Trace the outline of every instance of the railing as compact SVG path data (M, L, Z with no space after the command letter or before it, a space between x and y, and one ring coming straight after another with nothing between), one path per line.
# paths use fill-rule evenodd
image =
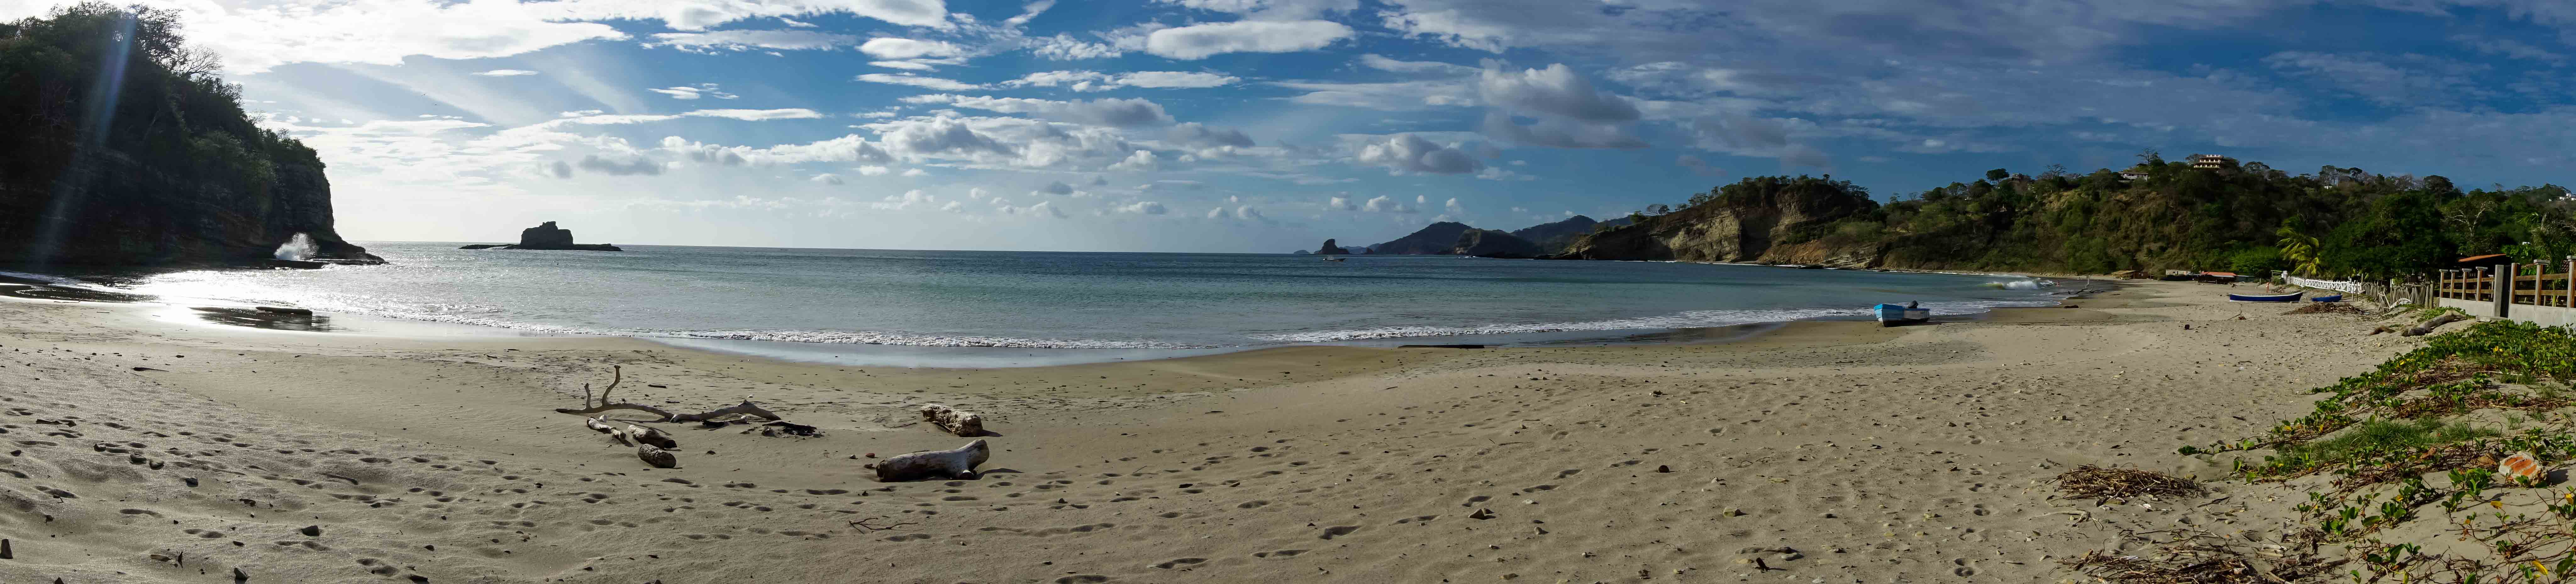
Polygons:
M2576 308L2576 270L2576 258L2570 258L2567 262L2556 264L2502 264L2492 267L2440 270L2438 274L2434 292L2438 298L2483 302L2496 302L2499 294L2505 296L2507 304Z

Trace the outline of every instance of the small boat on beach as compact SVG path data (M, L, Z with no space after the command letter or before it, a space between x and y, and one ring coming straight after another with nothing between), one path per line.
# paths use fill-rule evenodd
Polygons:
M2261 302L2295 302L2305 293L2302 291L2283 294L2265 295L2227 294L2228 298L2232 301Z
M2312 302L2323 303L2330 303L2342 301L2343 295L2337 294L2338 295L2322 296L2308 299Z
M1877 319L1882 326L1895 326L1901 324L1928 322L1930 318L1930 310L1918 308L1918 303L1910 302L1904 305L1890 304L1879 304L1872 307Z
M1337 262L1341 262L1345 261L1345 258L1335 257L1324 257L1322 261Z

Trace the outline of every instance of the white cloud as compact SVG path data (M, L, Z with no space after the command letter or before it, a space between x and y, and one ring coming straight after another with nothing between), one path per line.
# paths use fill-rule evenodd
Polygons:
M1358 148L1354 159L1360 163L1387 167L1397 172L1445 174L1461 174L1475 172L1484 168L1483 164L1467 153L1453 146L1437 144L1410 133L1365 140Z
M891 60L903 60L924 58L953 57L959 55L965 51L957 45L943 41L929 41L901 38L882 37L869 40L859 46L860 51L872 57Z
M1136 150L1127 158L1108 167L1113 170L1143 171L1156 169L1160 167L1160 160L1158 155L1150 150Z
M1074 193L1074 188L1070 185L1061 181L1053 181L1038 190L1030 192L1033 195L1068 195Z
M832 185L841 185L846 182L841 176L831 173L822 173L814 176L809 179L810 181L820 183Z
M1144 201L1127 205L1116 207L1117 212L1153 215L1162 215L1167 213L1166 207L1159 202Z
M1221 74L1198 72L1160 71L1142 71L1114 74L1083 70L1061 70L1029 73L1018 79L1002 82L996 85L1003 87L1049 87L1066 86L1076 91L1105 91L1122 87L1163 88L1169 89L1218 87L1239 82L1240 78Z
M905 74L892 74L870 73L856 76L855 80L865 82L912 86L945 91L961 91L981 88L980 85L948 79Z
M572 20L657 19L678 30L697 30L734 21L755 18L794 17L842 13L903 25L947 30L952 28L943 0L560 0L537 5L552 10L552 18Z
M707 52L715 50L745 51L755 49L794 50L830 50L857 42L857 36L801 30L727 30L706 32L660 33L652 35L653 41L646 46L666 46L697 52Z
M973 97L950 94L932 94L906 97L902 101L915 104L942 103L958 107L1007 113L1026 114L1057 120L1116 127L1132 127L1173 123L1173 119L1160 104L1141 99L1103 99L1088 101L1060 101L1020 98Z
M880 176L890 173L891 169L885 166L873 165L868 165L855 168L862 176Z
M1224 53L1245 52L1279 53L1316 50L1353 35L1351 27L1330 21L1303 20L1299 21L1242 21L1193 25L1153 31L1148 35L1144 49L1148 53L1167 58L1193 60Z
M745 121L761 121L785 119L818 119L824 117L821 113L813 110L800 108L787 108L785 109L711 109L690 111L682 115L693 117L712 117L733 119Z
M474 73L474 75L487 76L517 76L536 75L540 72L528 70L506 69L496 69Z
M1431 61L1403 61L1376 54L1364 54L1358 60L1359 64L1371 68L1389 72L1420 74L1438 74L1446 76L1459 76L1476 74L1482 70L1478 67Z
M650 159L638 158L623 162L606 159L596 155L588 155L576 165L582 169L617 176L642 175L660 175L664 169L663 165Z
M667 88L648 88L647 91L665 94L675 99L688 100L694 100L703 97L713 97L719 99L734 99L739 96L726 92L720 91L717 84L706 83L693 86L678 86Z
M228 7L209 2L183 3L177 6L189 40L222 56L230 72L255 74L286 63L355 63L399 66L405 57L416 55L447 59L467 59L505 57L583 41L625 39L626 35L603 23L562 21L544 6L505 2L430 3L405 0L350 0L329 4L298 2L254 6ZM25 12L32 16L50 2L39 0L13 11L0 2L0 12Z
M932 64L915 61L873 61L868 64L880 67L920 71L933 70L937 68Z
M909 177L915 177L927 175L927 171L917 168L908 169L901 173L900 176Z
M1419 213L1418 209L1413 206L1396 201L1387 196L1378 196L1367 201L1361 206L1361 210L1369 212L1408 214Z

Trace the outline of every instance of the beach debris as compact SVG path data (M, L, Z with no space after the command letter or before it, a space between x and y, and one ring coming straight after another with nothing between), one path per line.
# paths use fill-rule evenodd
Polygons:
M893 482L932 478L972 479L977 477L974 469L989 459L989 447L985 440L977 439L961 447L947 450L914 452L891 457L872 465L880 481Z
M2311 303L2289 311L2284 314L2365 314L2364 310L2353 304L2339 303Z
M249 576L239 568L237 567L233 569L233 579L235 583L248 582ZM61 582L58 578L56 582Z
M675 468L677 464L676 455L670 451L647 444L637 446L637 457L654 468Z
M2429 334L2439 327L2449 323L2469 319L2466 315L2458 313L2448 313L2403 332L2403 336L2421 336Z
M2090 465L2082 465L2075 469L2061 474L2053 479L2061 496L2069 498L2087 498L2099 501L2143 495L2172 496L2190 495L2201 491L2201 487L2193 480L2141 469L2125 468L2109 468Z
M622 366L612 366L612 381L593 398L589 384L584 384L583 408L557 408L555 412L588 416L614 410L628 410L639 411L655 415L660 418L646 422L701 422L722 416L737 414L746 414L770 420L778 420L782 418L747 399L735 405L694 414L675 414L654 406L624 402L610 402L610 396L614 389L622 380Z
M313 310L302 308L264 306L256 306L255 310L262 312L306 316L314 315Z
M972 413L939 404L929 404L922 406L920 411L924 419L952 434L963 437L981 436L985 433L980 416Z
M2124 584L2270 584L2299 581L2332 574L2335 568L2350 561L2343 559L2329 559L2304 551L2266 545L2264 549L2243 549L2229 538L2203 533L2172 539L2156 553L2089 550L2080 556L2057 560L2077 573L2093 576L2103 581Z
M763 436L774 436L782 434L805 437L817 437L823 434L821 430L813 426L782 421L771 421L763 425L761 432Z
M2530 451L2516 453L2499 462L2497 466L2497 474L2513 479L2524 484L2536 484L2542 480L2542 467Z
M14 554L10 544L10 540L4 538L0 538L0 559L14 559Z
M322 532L321 528L317 525L312 525L299 529L299 533L309 537L318 537Z
M676 441L667 434L658 429L642 427L630 424L625 429L626 437L638 444L649 445L665 449L672 449L677 447Z

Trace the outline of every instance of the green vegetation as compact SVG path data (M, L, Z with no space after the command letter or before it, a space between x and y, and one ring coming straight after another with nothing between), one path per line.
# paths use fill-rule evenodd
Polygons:
M2510 479L2497 473L2497 460L2528 452L2545 468L2576 458L2576 422L2560 411L2575 403L2567 391L2576 379L2576 330L2499 320L2428 338L2424 346L2381 364L2377 369L2311 391L2328 395L2304 418L2281 421L2267 434L2235 443L2180 448L2185 455L2271 450L2258 464L2237 457L2234 470L2246 481L2272 482L2322 474L2334 477L2296 507L2308 527L2282 538L2301 565L2344 564L2354 581L2431 582L2559 582L2576 566L2576 489ZM2414 541L2382 541L2383 529L2420 520L2437 521L2443 538L2469 542L2446 553L2425 554ZM2455 419L2477 411L2500 411L2510 432L2472 427ZM2318 556L2321 544L2338 544L2350 557L2344 561ZM2237 554L2232 548L2210 548L2220 555Z
M2313 173L2293 175L2259 163L2200 170L2147 152L2134 170L2148 175L2132 181L2107 168L2079 176L2055 167L2034 177L1993 169L1980 179L1893 197L1892 202L1850 206L1842 216L1826 216L1828 225L1773 244L1821 240L1838 245L1883 244L1886 265L1902 267L2102 273L2124 269L2198 269L2262 273L2279 270L2326 275L2408 276L2422 274L2465 256L2503 252L2524 263L2576 254L2576 201L2567 189L2553 185L2461 191L2446 177L2372 174L2357 168L2322 167ZM1748 178L1695 195L1669 215L1638 214L1640 221L1692 220L1700 207L1756 204L1807 191L1823 191L1831 198L1868 198L1869 192L1846 181L1801 176Z

